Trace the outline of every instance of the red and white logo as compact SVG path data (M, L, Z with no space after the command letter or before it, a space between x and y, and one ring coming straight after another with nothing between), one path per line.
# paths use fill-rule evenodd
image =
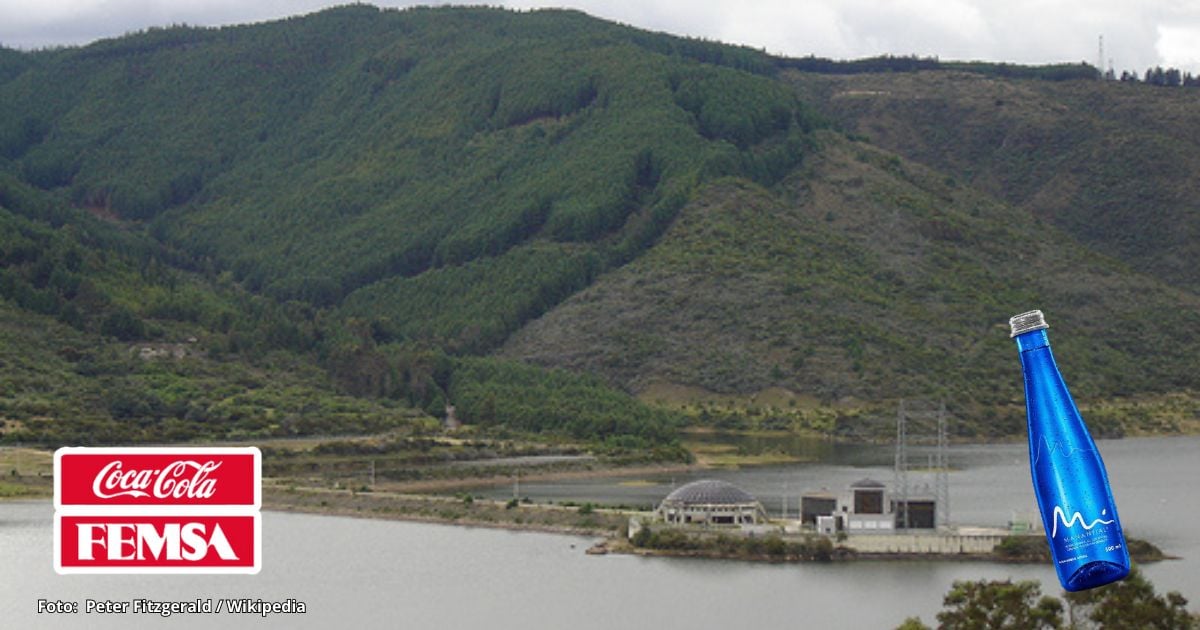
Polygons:
M55 507L136 505L145 506L218 506L261 507L261 452L255 447L241 448L62 448L55 453L56 478Z
M220 516L73 516L56 518L55 541L59 572L138 572L142 569L168 569L160 572L174 572L178 568L191 572L242 572L255 567L260 556L258 541L260 531L258 515Z
M256 447L215 448L62 448L55 452L55 570L60 573L257 573L261 567L261 452Z

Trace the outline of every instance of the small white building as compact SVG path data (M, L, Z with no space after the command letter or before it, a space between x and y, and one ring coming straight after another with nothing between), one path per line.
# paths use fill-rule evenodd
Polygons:
M843 512L848 507L846 528L852 532L861 531L881 532L893 530L895 521L884 484L868 477L850 484L849 490L851 495L849 506L843 505Z
M834 514L817 516L815 520L815 525L817 532L823 535L832 536L845 531L846 514L834 513Z
M707 479L689 483L676 489L666 496L655 511L656 516L663 521L674 524L749 525L765 523L768 517L760 501L743 490L725 481Z
M906 529L935 529L936 500L928 494L911 494L903 499L898 499L880 482L866 477L851 484L843 494L835 499L832 494L824 490L805 494L801 498L803 523L814 525L817 531L824 534L849 533L891 533Z

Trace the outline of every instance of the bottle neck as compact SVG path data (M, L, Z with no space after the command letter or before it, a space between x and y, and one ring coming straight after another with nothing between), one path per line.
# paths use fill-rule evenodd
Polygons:
M1050 345L1047 333L1045 329L1039 329L1018 335L1015 339L1019 350L1022 353L1042 348L1049 348Z

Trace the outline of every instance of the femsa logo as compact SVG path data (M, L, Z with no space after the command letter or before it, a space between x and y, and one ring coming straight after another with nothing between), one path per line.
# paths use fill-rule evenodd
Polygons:
M56 569L61 573L254 573L261 563L259 515L177 516L60 515L55 522Z
M257 573L261 566L261 452L255 447L238 448L65 448L55 452L55 569L60 573Z

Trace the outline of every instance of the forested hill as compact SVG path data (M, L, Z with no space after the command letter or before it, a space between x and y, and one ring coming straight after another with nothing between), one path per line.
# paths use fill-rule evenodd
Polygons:
M1170 88L1116 81L999 81L985 76L957 73L884 74L835 76L788 72L781 77L796 86L802 98L837 121L840 127L909 159L918 161L1058 226L1088 246L1129 263L1132 268L1195 293L1200 289L1200 190L1193 175L1200 166L1200 95L1193 87Z
M267 434L313 430L317 399L369 431L381 416L403 424L408 404L435 414L452 401L466 420L590 437L629 434L656 443L675 421L606 387L644 394L649 384L742 395L773 387L830 404L885 403L899 396L953 396L966 416L1012 400L999 323L1014 312L1038 305L1077 330L1075 362L1089 397L1157 395L1194 388L1199 310L1180 241L1150 255L1116 233L1144 218L1140 186L1174 185L1171 199L1187 199L1187 185L1142 164L1137 179L1102 200L1103 221L1087 221L1087 206L1063 214L1031 209L990 185L1007 170L982 149L937 162L838 106L836 76L743 48L640 31L568 11L513 12L478 8L385 10L359 5L276 22L237 27L156 29L78 48L22 53L0 49L0 332L5 333L9 429L45 425L63 403L112 432L152 438L162 431ZM199 350L169 368L126 359L143 344L194 343ZM1081 188L1090 180L1070 160L1039 159L1036 166ZM1079 339L1112 332L1109 314L1138 334L1089 347ZM999 274L1009 241L1032 262L1018 275ZM1127 86L1138 106L1152 113L1166 101L1150 86ZM241 383L285 383L273 398L235 397ZM1196 215L1182 202L1169 208L1179 235L1195 231ZM995 69L965 75L1026 91L1039 79L997 79ZM1079 104L1050 95L1037 104L1070 119ZM968 113L941 128L912 131L952 138L973 119ZM943 343L912 335L918 322L945 327ZM871 119L883 129L916 129L910 119ZM572 370L574 375L519 366L512 358ZM1189 160L1197 147L1172 147Z
M60 191L76 205L145 224L156 237L232 272L252 291L327 307L347 300L351 312L390 319L397 335L434 335L467 350L486 351L523 322L589 282L595 272L638 255L670 221L698 180L728 173L771 183L799 161L812 120L786 85L736 69L755 66L760 56L739 49L650 35L569 12L514 13L481 9L383 11L358 5L280 23L225 29L169 29L103 42L82 49L34 55L29 69L3 86L5 153L17 159L30 183ZM487 258L486 270L470 263Z

